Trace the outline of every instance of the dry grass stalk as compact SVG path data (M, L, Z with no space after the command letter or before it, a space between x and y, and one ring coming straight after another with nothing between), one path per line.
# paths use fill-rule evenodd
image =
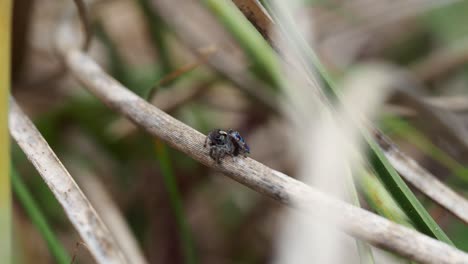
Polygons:
M274 23L272 19L265 9L258 0L233 0L233 2L246 17L255 27L260 33L268 42L272 43L273 40L270 31L273 27Z
M134 264L144 264L148 263L140 249L137 242L119 209L117 205L112 198L102 181L88 169L74 165L71 163L66 167L69 167L71 172L74 174L78 182L93 205L101 213L104 223L106 224L122 250L128 258Z
M403 153L385 138L379 138L379 145L386 145L387 147L383 149L386 156L397 171L403 175L405 180L409 182L424 194L456 216L468 225L468 201L463 197L444 184L433 175L422 167L411 158L407 156Z
M449 47L442 48L433 52L428 56L416 64L412 65L412 70L417 77L421 80L425 82L430 82L439 79L443 77L464 65L468 64L468 38L460 41L454 45Z
M10 132L12 136L42 177L62 206L65 212L98 263L113 263L117 264L122 263L127 263L123 255L113 237L96 212L63 165L34 125L13 100L10 103L9 124Z

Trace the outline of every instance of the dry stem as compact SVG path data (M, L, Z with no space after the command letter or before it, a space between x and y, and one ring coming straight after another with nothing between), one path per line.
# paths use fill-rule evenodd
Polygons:
M92 254L98 263L127 263L124 258L112 236L78 186L39 132L33 124L12 99L10 103L9 124L10 132L12 136L35 167L62 206L66 214L89 248Z
M70 170L75 176L78 182L83 189L85 193L92 203L101 214L104 223L108 226L120 247L125 254L131 261L134 264L144 264L148 263L140 249L137 242L119 209L117 205L113 200L110 194L106 188L103 182L99 180L97 176L83 166L79 167L70 163L69 166Z

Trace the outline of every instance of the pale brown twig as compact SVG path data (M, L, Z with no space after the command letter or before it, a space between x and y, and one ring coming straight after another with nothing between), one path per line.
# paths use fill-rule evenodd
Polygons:
M79 16L80 21L82 25L84 34L84 40L82 46L83 51L88 51L90 46L92 37L91 26L89 19L88 13L85 2L82 0L73 0L77 9L77 12Z
M424 97L423 101L431 105L444 110L452 112L467 112L468 110L468 96L462 95L451 95L447 96Z
M454 114L444 109L438 107L420 98L426 90L410 72L406 72L401 68L387 64L382 71L386 71L386 75L393 80L386 84L380 84L384 86L387 85L395 87L396 92L392 101L398 102L398 104L408 107L416 112L421 120L431 120L431 122L419 122L420 127L423 128L434 141L444 143L440 144L443 149L459 158L466 160L466 155L468 152L468 130L461 124L461 120Z
M104 185L93 172L82 166L78 167L75 163L70 163L68 166L89 199L95 208L101 213L103 221L109 228L120 247L132 264L144 264L148 263L140 249L137 242L119 209L106 189Z
M150 102L152 104L164 111L168 113L172 113L187 103L193 100L201 95L205 92L215 83L215 79L209 79L196 84L192 87L188 87L185 85L176 85L168 89L160 89L153 97ZM109 127L110 133L116 138L121 138L129 135L136 131L136 126L124 118L120 118L112 123Z
M233 2L245 16L259 32L269 43L273 45L274 38L272 36L271 32L273 29L274 23L272 19L268 13L258 0L233 0Z
M414 73L421 81L426 82L430 82L441 78L456 69L468 63L468 39L464 39L466 40L461 41L455 45L437 50L428 55L427 57L411 66L411 68Z
M391 142L385 137L378 138L379 145L383 145L387 146L383 150L387 158L397 171L404 176L404 179L410 183L434 201L452 213L466 224L468 224L468 201L462 196L458 194L442 182L411 158L402 152Z
M61 205L71 222L78 232L83 240L88 246L92 255L98 263L127 263L108 229L103 223L96 212L63 165L34 125L21 110L13 99L10 102L9 125L10 132L12 136L42 177Z

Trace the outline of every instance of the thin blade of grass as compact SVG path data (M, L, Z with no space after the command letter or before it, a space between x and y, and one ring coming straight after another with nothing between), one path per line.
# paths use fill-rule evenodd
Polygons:
M393 167L386 158L380 147L366 129L362 127L361 132L370 150L369 156L372 165L378 176L392 195L393 197L403 209L414 223L417 229L426 234L452 245L453 243L424 208ZM340 100L340 92L334 82L332 77L329 75L317 56L298 31L292 18L277 11L276 7L266 4L267 9L271 12L274 19L280 17L282 18L276 21L284 37L296 47L303 56L298 56L302 59L301 64L306 68L308 73L313 74L316 70L324 80L325 92L328 97L323 99L325 104L329 104L329 100ZM381 136L381 132L374 130L375 136Z
M377 178L374 173L368 170L362 169L356 178L359 188L368 204L372 209L380 215L385 217L397 223L408 227L414 229L413 223L398 205L387 190L383 185ZM403 259L405 258L398 257L400 261L395 263L414 263L409 260Z
M439 240L446 242L447 244L454 245L448 237L429 214L406 184L401 178L393 166L389 162L379 145L367 134L365 137L370 149L370 160L373 168L377 173L377 175L399 205L405 212L415 225L416 228L420 231Z
M11 181L14 192L19 201L30 218L32 223L34 224L41 235L46 242L51 253L54 257L57 263L64 264L69 264L71 259L65 248L53 232L41 210L24 183L15 168L12 165L11 174Z
M189 226L188 226L184 212L180 191L179 191L173 170L167 147L161 140L157 139L155 141L155 147L157 158L163 178L164 183L169 195L169 199L176 218L179 231L180 241L181 241L183 250L185 263L190 264L197 263L195 250Z
M262 107L279 115L276 102L276 97L271 91L266 83L253 76L246 65L244 56L238 46L233 43L232 38L216 21L207 10L205 10L198 1L172 0L151 0L152 7L185 45L195 52L201 47L206 47L214 44L223 51L210 58L207 63L211 68L215 70L238 87L242 91ZM185 19L189 15L192 19ZM193 24L194 19L198 22Z
M262 36L237 8L232 1L218 0L204 0L204 2L225 26L236 39L252 60L256 67L256 69L262 77L266 78L271 85L279 88L281 84L281 71L279 62L271 47Z
M171 58L170 57L170 50L167 39L165 38L165 34L169 33L166 26L163 22L161 18L152 10L150 5L149 0L137 0L138 4L144 15L146 21L149 28L151 40L158 51L158 59L160 60L161 70L164 74L170 72L173 67Z
M356 243L360 259L361 264L371 264L375 263L375 262L371 247L366 243L360 240L356 239ZM352 203L353 204L358 207L362 207L359 200L359 196L353 179L351 173L350 173L346 175L346 179L347 189L349 193L350 199Z
M461 195L460 195L439 180L428 171L421 167L409 157L400 151L390 142L386 142L387 146L384 150L385 154L396 170L405 175L405 179L427 196L453 214L465 223L468 223L468 201ZM446 162L451 161L451 158L443 152L438 149L434 146L431 146L430 141L422 137L418 144L423 145L422 148L428 148L430 152L435 151L435 158L441 159ZM456 173L460 173L467 170L459 165L455 167Z
M157 140L154 142L156 153L156 159L158 160L166 189L168 191L170 204L173 210L177 223L180 240L184 258L186 264L192 264L197 263L196 258L195 250L189 228L186 222L186 218L184 214L182 200L180 192L177 187L177 182L175 177L167 148L161 141ZM167 33L165 29L156 28L154 24L150 27L152 40L159 53L160 57L159 65L161 70L159 73L164 75L171 73L172 67L169 55L169 51L164 34ZM134 87L141 87L142 85L131 78L131 74L128 66L123 63L118 52L115 48L110 38L105 36L105 31L102 31L102 35L105 37L106 43L112 49L110 55L115 58L112 62L113 68L120 70L117 72L126 77L128 77L120 81L127 86ZM162 23L159 17L150 10L147 0L138 0L139 4L150 24L157 22L160 27ZM149 91L145 91L144 97L148 100L159 91L160 86L158 81L158 85L152 87ZM144 94L142 91L140 95Z
M113 41L111 37L105 28L102 22L98 21L95 26L95 31L97 36L100 40L106 47L107 55L109 59L110 72L115 78L121 82L126 84L126 86L131 88L135 92L140 95L144 94L145 91L138 90L136 87L140 87L135 82L134 78L130 72L126 63L124 59L118 50L117 45Z
M377 177L376 178L375 172L373 173L370 171L364 170L357 176L359 188L362 192L367 202L378 214L383 216L395 222L408 227L414 228L414 225L406 214L396 202L391 195Z
M179 190L167 146L160 140L157 139L154 142L156 154L156 159L158 160L165 187L169 195L170 206L171 206L175 216L178 228L178 232L184 258L184 262L187 264L193 264L197 263L196 253L190 229L184 211L181 192ZM167 44L167 39L164 34L168 32L163 28L152 29L152 36L153 42L159 53L160 59L160 63L159 64L162 70L162 74L166 76L170 75L168 78L163 77L150 91L146 99L149 100L159 91L160 91L161 85L165 81L175 78L187 72L183 70L171 75L173 72L173 68L170 57L169 48ZM148 5L147 0L140 0L142 6L146 11L147 19L155 21L160 25L162 24L160 17L153 13Z
M384 127L391 130L391 134L392 133L403 138L415 146L421 151L451 171L452 174L458 178L463 182L468 183L468 169L452 157L432 143L430 139L428 138L415 127L406 121L401 118L388 116L384 118L383 125Z
M359 181L360 189L362 190L366 200L373 209L379 214L395 222L400 224L414 229L414 224L402 209L396 202L391 195L377 177L373 171L363 171L359 176Z

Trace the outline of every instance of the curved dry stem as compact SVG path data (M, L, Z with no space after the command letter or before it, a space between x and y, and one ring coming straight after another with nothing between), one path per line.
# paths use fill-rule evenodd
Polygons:
M393 223L386 219L361 209L339 201L324 194L307 185L270 168L250 158L242 158L226 159L219 165L208 156L208 150L203 147L205 136L199 132L175 119L147 102L130 91L106 74L90 57L76 49L63 50L63 55L67 65L73 75L84 84L86 88L108 106L131 120L150 134L161 139L174 148L184 153L203 164L220 171L241 183L282 203L309 210L331 211L341 216L339 220L340 226L349 234L377 246L397 253L401 255L422 263L463 263L468 262L468 255L462 251L410 229Z
M73 0L77 9L77 12L83 28L84 36L84 40L82 46L83 51L88 51L91 43L92 34L91 31L91 27L87 10L84 0Z
M463 197L441 182L433 175L422 167L414 160L403 153L387 138L381 135L377 139L385 154L389 161L402 176L406 180L427 196L452 213L468 225L468 201Z
M71 172L74 174L78 182L92 203L101 213L103 221L109 228L123 252L133 264L144 264L148 263L140 249L137 242L119 209L104 185L91 171L85 168L74 165L70 163L69 167Z
M383 68L381 70L386 72L387 75L393 79L389 84L380 84L385 85L394 86L396 89L396 93L393 100L416 111L421 117L427 120L431 120L430 124L425 124L423 127L437 137L443 136L443 140L450 144L452 148L456 149L460 156L464 157L463 153L468 153L468 130L461 124L459 117L444 109L437 106L437 101L424 99L420 99L426 89L421 84L412 74L399 67L388 64L382 64Z
M421 99L423 102L435 108L436 108L457 114L461 113L462 114L468 112L468 97L463 95L446 95L441 96L426 96ZM407 116L416 116L417 112L409 107L401 105L390 104L386 106L388 110L393 111L396 115Z
M408 107L417 113L419 119L416 120L420 128L424 130L435 142L441 142L441 148L456 156L458 160L468 161L467 157L468 151L468 129L464 126L460 117L444 109L438 107L425 101L420 99L419 96L408 91L411 87L415 87L416 83L407 82L411 80L400 77L402 76L394 75L395 81L400 82L393 84L401 87L394 96L394 100L398 102L401 105ZM430 120L430 122L423 122L423 120Z
M13 99L10 102L9 125L11 135L15 140L42 177L60 203L68 217L84 241L88 246L93 256L98 263L127 263L108 229L103 223L96 212L68 172L31 121L22 111Z
M445 96L429 97L423 98L424 102L441 109L452 112L459 113L467 112L468 110L468 97L463 95L458 95L454 96Z
M168 89L159 89L157 93L156 92L151 100L150 98L150 103L164 111L164 112L171 113L193 100L202 95L215 83L215 79L209 79L196 84L192 87L187 87L187 85L177 85ZM110 134L117 138L125 137L137 131L137 127L124 118L119 118L108 127Z
M439 79L460 67L468 63L468 39L464 39L455 45L437 50L432 53L424 59L417 63L411 66L412 70L417 77L421 80L425 82L430 82Z

